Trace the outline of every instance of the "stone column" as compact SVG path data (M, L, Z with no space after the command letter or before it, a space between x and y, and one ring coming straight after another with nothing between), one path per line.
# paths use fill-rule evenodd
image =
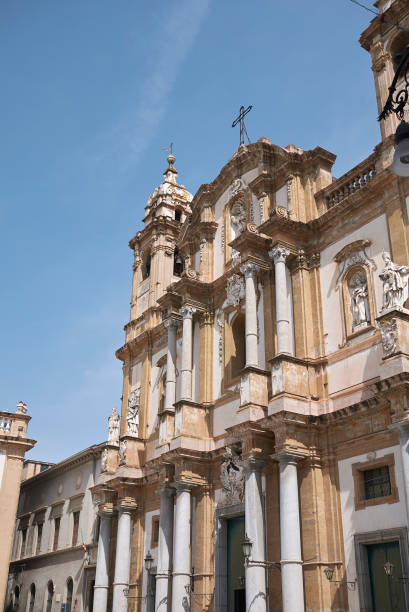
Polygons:
M165 409L167 410L174 411L174 404L176 400L176 334L178 323L176 320L170 319L164 323L168 330L167 368L166 375L165 400Z
M113 604L112 609L116 612L127 612L128 608L128 600L123 591L129 588L130 567L131 553L131 514L135 509L135 505L129 505L125 503L121 503L118 508L119 515L118 519L117 540L116 547L115 570L113 588Z
M245 530L246 534L252 543L252 550L249 564L245 567L246 599L246 610L253 612L266 612L267 608L266 591L265 542L264 519L261 474L261 470L266 462L254 459L248 459L245 463L246 467L245 484Z
M191 306L183 306L180 310L183 317L183 327L182 350L181 384L181 399L190 400L192 399L192 321L193 315L197 310Z
M171 612L182 612L190 607L188 588L191 581L191 490L194 485L184 482L178 482L176 486L175 527L173 562L172 603Z
M304 612L303 574L301 552L301 541L297 469L297 460L304 458L302 454L283 451L272 457L279 461L280 477L280 530L281 552L281 568L282 590L283 612Z
M93 603L93 608L94 612L106 612L107 608L107 604L109 583L109 563L110 543L112 510L108 511L102 509L99 513L100 519L100 523L98 544L96 570Z
M156 581L155 612L167 612L169 608L170 574L171 566L171 558L173 546L174 497L175 490L165 486L160 492L160 517L159 526L158 555Z
M288 250L282 247L277 246L268 253L274 262L275 270L275 294L277 341L277 354L283 353L292 354L291 344L290 315L288 305L288 293L286 269L286 260L289 254Z
M247 261L240 269L245 277L245 324L246 346L246 366L253 366L258 367L258 343L257 320L256 278L257 271L258 267L254 264Z
M394 429L398 431L399 435L400 448L402 461L402 468L405 490L405 496L407 515L409 525L409 421L401 422L394 423L390 425L390 429Z

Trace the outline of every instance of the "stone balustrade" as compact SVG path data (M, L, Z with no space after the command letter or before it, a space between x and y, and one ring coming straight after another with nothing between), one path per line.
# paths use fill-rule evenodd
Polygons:
M350 196L368 185L376 175L376 166L375 168L376 157L373 153L372 155L327 187L318 192L315 196L317 203L318 213L322 214Z

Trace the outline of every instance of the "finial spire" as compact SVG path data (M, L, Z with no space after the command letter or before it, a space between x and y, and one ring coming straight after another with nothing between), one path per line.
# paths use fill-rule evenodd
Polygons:
M171 142L170 147L162 149L165 151L169 153L167 157L168 167L165 171L164 174L166 179L174 183L176 177L171 178L173 173L175 175L177 176L177 171L174 166L174 165L176 158L173 153L173 142Z

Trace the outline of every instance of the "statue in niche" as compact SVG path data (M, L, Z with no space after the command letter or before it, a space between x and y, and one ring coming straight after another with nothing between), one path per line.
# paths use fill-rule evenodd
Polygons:
M113 407L112 412L108 419L108 443L117 446L119 443L119 415L117 412L115 407Z
M245 205L242 200L238 200L232 205L230 213L231 225L234 232L234 237L238 236L245 230L246 224L246 214Z
M352 321L352 327L353 331L367 325L370 321L368 295L368 289L366 276L365 272L362 270L353 274L348 281L348 285L350 293Z
M409 266L403 266L393 263L388 252L381 254L386 265L379 276L383 282L383 306L382 310L385 310L396 307L402 307L408 296L408 284Z
M222 309L224 309L230 305L235 307L239 306L240 302L244 299L245 295L245 289L244 278L240 275L235 273L231 277L227 279L226 288L226 298L223 304Z
M139 415L140 399L141 389L139 384L130 394L128 398L128 406L126 420L127 418L127 435L134 436L138 436L139 420Z
M241 458L234 450L228 447L223 456L224 460L221 467L221 472L220 476L224 494L223 505L231 505L241 503L243 499L244 489L244 469L241 464Z

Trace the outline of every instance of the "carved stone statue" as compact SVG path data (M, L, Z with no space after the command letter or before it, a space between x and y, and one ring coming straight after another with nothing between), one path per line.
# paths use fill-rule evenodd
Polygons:
M101 471L103 472L107 470L108 453L108 449L106 448L105 448L101 456Z
M241 503L243 499L244 489L244 469L241 464L241 460L239 455L235 451L227 447L224 456L224 460L221 467L221 473L220 477L224 495L222 505L231 505Z
M119 453L120 463L124 463L126 458L127 441L125 440L121 440L119 446Z
M237 200L233 205L230 212L231 225L234 232L234 237L238 236L245 230L246 224L246 214L245 205L242 200Z
M226 288L226 298L223 304L222 308L224 309L229 305L237 307L244 298L245 296L245 287L244 278L240 275L235 273L231 277L227 279Z
M383 306L382 310L385 310L396 307L402 307L408 296L408 284L409 266L401 266L392 262L389 253L385 252L382 255L385 264L384 268L379 276L383 282Z
M112 412L108 419L108 443L114 445L119 445L119 415L117 412L115 407L113 407Z
M127 435L136 436L138 435L139 421L139 415L140 399L141 389L139 384L130 394L128 398L128 406L126 420L127 418Z
M351 303L352 325L353 330L366 326L370 321L368 297L368 291L366 275L363 271L359 271L352 275L348 282Z
M27 412L27 406L25 402L19 401L19 403L17 405L16 412L22 414L26 414Z

